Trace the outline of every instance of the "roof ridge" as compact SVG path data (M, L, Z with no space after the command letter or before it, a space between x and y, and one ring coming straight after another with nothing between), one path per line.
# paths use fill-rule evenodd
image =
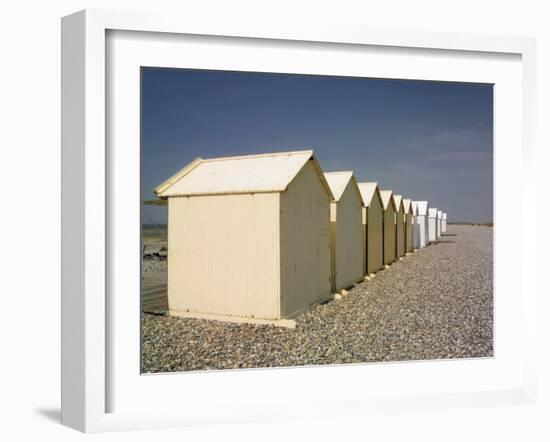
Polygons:
M287 151L267 153L257 154L252 154L231 156L223 157L203 158L201 162L208 162L227 161L245 159L257 158L279 156L288 156L306 154L314 155L314 149L305 149L303 150Z
M353 174L353 171L335 171L331 172L324 172L325 175L338 174L349 174L347 173Z

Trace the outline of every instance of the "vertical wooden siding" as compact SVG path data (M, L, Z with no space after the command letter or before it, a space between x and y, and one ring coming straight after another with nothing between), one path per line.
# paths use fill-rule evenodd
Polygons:
M169 198L168 265L168 302L170 310L271 319L280 318L279 209L279 193L260 193L254 194L218 195Z
M389 204L388 209L384 211L384 264L388 265L394 262L396 258L396 213L391 204Z
M414 236L413 221L414 216L409 213L410 214L406 214L405 220L406 220L405 228L406 242L406 252L412 252L414 247L414 241L413 234Z
M378 197L375 194L368 209L368 217L366 229L367 241L367 273L375 273L383 267L383 249L384 245L383 236L383 210L382 205Z
M423 222L424 228L422 229L423 235L423 243L422 247L426 247L429 243L429 220L428 216L423 216Z
M340 290L346 288L363 279L364 275L363 265L362 228L362 199L351 180L347 186L339 201L331 204L336 208L335 250L334 257L335 281L335 289Z
M336 228L337 210L337 204L335 201L330 203L330 235L331 243L330 241L331 263L331 290L334 291L336 290L336 234L337 226Z
M312 304L329 298L331 294L331 288L330 205L329 198L313 166L310 161L304 167L290 185L286 191L280 194L280 229L281 277L282 315L286 317L303 310Z
M399 210L397 214L396 237L397 257L402 257L405 253L405 235L404 212L401 205Z
M434 217L428 217L428 242L436 241L437 237L437 219Z
M413 236L414 240L413 242L413 246L415 249L419 249L424 246L422 246L422 238L421 234L422 226L424 223L423 217L418 215L413 217L413 229L414 231Z

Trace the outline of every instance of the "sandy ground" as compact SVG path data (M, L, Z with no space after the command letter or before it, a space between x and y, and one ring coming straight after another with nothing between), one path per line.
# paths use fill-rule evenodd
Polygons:
M404 258L376 275L374 279L357 285L346 297L317 306L297 318L297 327L293 330L263 325L237 324L195 319L178 318L147 314L143 315L142 371L154 372L256 367L266 367L385 361L488 357L493 355L492 227L451 225L441 241ZM165 261L159 261L151 271L144 272L146 282L150 281L162 274Z

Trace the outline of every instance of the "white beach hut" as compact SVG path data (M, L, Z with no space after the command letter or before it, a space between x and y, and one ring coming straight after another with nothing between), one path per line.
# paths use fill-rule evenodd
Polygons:
M441 228L442 233L446 233L447 229L447 213L445 212L443 212L442 217L442 230Z
M364 208L363 209L363 232L364 244L365 264L366 274L374 273L384 267L383 254L383 249L384 245L383 236L383 204L379 188L376 182L364 182L358 184L362 196Z
M413 249L420 249L421 247L419 216L418 202L414 201L411 201L411 206L413 213Z
M438 238L439 240L442 234L442 214L443 214L442 210L438 210L437 215L437 223L438 221L437 228Z
M413 252L415 248L414 245L414 224L415 216L413 210L412 203L411 199L404 198L403 201L404 211L405 233L405 253Z
M334 200L331 204L330 218L331 222L332 282L332 289L338 291L364 279L364 258L362 214L363 202L361 194L355 178L352 171L324 173L324 176L330 187Z
M396 260L396 208L392 190L380 190L383 206L383 238L384 242L383 253L383 262L386 266L392 263Z
M396 208L396 257L399 258L405 255L405 225L404 218L405 216L402 195L395 195L394 193L393 197L395 202Z
M417 205L416 206L418 212L415 227L415 238L418 238L417 244L417 248L423 248L427 246L429 241L429 224L428 201L413 201L413 206Z
M437 241L438 237L438 209L436 208L429 208L428 211L429 225L428 234L428 238L429 242Z
M155 189L157 197L168 200L168 305L170 314L183 316L212 317L225 320L238 318L272 320L291 317L311 305L328 299L331 295L330 206L333 195L312 150L210 159L197 159Z

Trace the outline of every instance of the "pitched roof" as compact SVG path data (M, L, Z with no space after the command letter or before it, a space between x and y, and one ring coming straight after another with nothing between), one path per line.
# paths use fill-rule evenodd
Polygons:
M418 215L421 216L426 216L428 211L428 201L413 201L413 205L415 205L416 203L418 210Z
M447 218L447 213L444 212L442 215L442 219L446 220Z
M408 199L404 198L403 201L404 209L405 213L409 213L409 212L414 214L413 208L412 207L412 203L411 199Z
M393 198L395 202L396 210L399 211L401 207L402 203L402 195L395 195L394 193Z
M437 213L439 218L443 217L442 216L442 212L443 214L442 210L438 210L438 212Z
M396 208L395 203L395 202L393 198L393 191L391 190L381 190L380 193L382 200L384 210L387 210L390 203L390 201L393 207L395 211Z
M438 211L438 209L436 208L429 208L429 216L430 218L434 218L437 217Z
M157 195L162 198L174 196L245 193L276 192L284 191L308 161L312 160L316 170L331 199L332 194L312 150L299 151L205 159L198 158L186 166L170 178L158 186L154 190Z
M350 182L355 188L359 197L361 198L361 194L355 179L352 171L340 171L334 172L323 173L336 202L340 200L346 188Z
M377 192L377 190L379 195L381 194L378 188L377 182L363 182L358 184L363 201L363 203L366 207L370 207L370 205L374 196Z

